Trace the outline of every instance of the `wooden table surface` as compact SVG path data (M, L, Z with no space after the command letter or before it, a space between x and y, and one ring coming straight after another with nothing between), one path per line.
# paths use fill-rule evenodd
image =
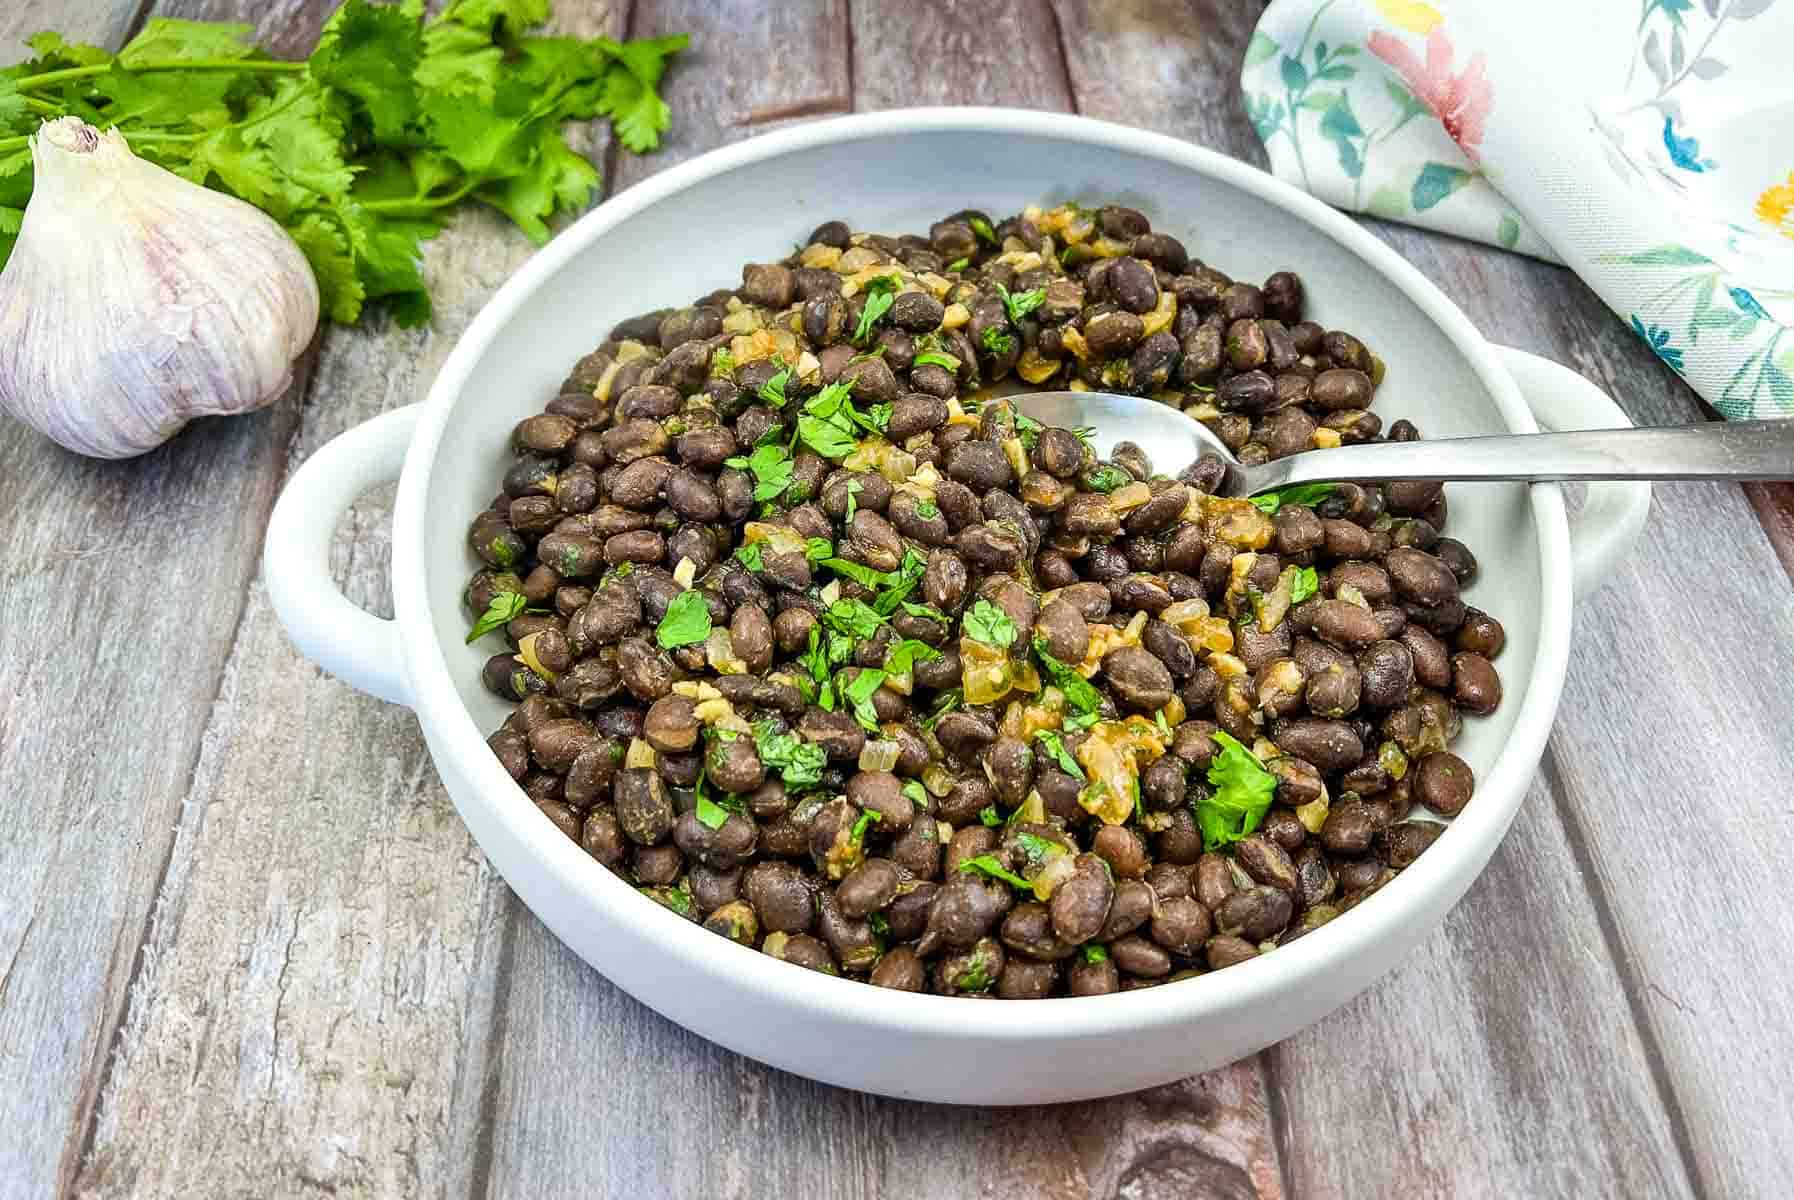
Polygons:
M417 1195L802 1197L1585 1196L1786 1196L1794 1186L1793 1016L1794 860L1794 505L1786 488L1661 487L1639 551L1577 615L1575 649L1556 731L1514 831L1466 899L1400 970L1321 1025L1228 1069L1113 1101L1026 1110L969 1110L887 1101L798 1080L703 1043L620 993L556 942L495 875L452 810L409 713L358 694L298 658L276 622L257 571L270 504L294 469L333 435L421 396L458 333L531 247L498 221L470 213L429 248L435 328L328 329L279 403L251 417L203 423L143 459L107 464L70 457L14 423L0 423L0 782L0 1195ZM800 119L901 105L976 102L1081 112L1170 133L1263 164L1234 83L1257 8L1239 1L557 0L562 30L617 36L694 33L664 86L675 120L662 152L642 159L590 142L611 193L709 148ZM1712 414L1568 271L1440 236L1368 222L1497 339L1567 363L1611 392L1639 423L1681 422ZM0 10L0 62L23 56L22 35L44 27L116 47L150 14L250 21L275 54L305 55L330 4L319 0L56 0ZM338 530L334 565L351 598L386 613L390 490L368 496Z

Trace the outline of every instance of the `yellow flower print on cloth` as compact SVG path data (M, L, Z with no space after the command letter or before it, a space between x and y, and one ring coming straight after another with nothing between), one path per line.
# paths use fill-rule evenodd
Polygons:
M1794 171L1790 171L1786 183L1775 184L1764 190L1757 199L1754 210L1759 220L1786 237L1794 239L1794 190Z

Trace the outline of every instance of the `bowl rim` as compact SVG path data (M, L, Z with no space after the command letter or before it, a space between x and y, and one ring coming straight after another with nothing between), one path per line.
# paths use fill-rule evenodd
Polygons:
M663 949L665 975L728 976L729 985L805 1016L899 1033L1018 1043L1185 1026L1203 1018L1272 1002L1281 992L1327 972L1344 970L1380 942L1400 935L1402 924L1432 896L1466 888L1498 846L1528 789L1553 721L1567 665L1572 597L1568 525L1561 490L1555 483L1529 486L1540 556L1539 643L1513 732L1475 791L1481 803L1467 807L1423 856L1341 919L1270 954L1175 986L1032 1002L1025 1023L1008 1010L953 997L892 991L804 970L731 942L663 908L596 862L533 806L485 747L486 736L462 701L434 629L423 552L427 497L434 461L452 409L474 366L522 304L592 243L658 201L722 173L829 144L930 133L968 133L1043 138L1148 157L1216 179L1319 230L1395 286L1435 323L1475 372L1510 431L1534 432L1537 423L1493 348L1452 301L1395 251L1346 215L1250 164L1165 135L1062 113L988 107L894 109L807 123L749 138L670 167L608 199L560 233L501 286L463 333L431 386L401 473L394 513L391 571L395 618L414 711L430 736L432 754L449 753L467 787L450 791L457 806L484 806L514 834L552 885L604 921L624 923L633 937Z

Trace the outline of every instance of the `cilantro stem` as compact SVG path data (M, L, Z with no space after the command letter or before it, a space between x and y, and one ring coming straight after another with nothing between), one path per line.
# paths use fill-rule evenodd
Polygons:
M407 216L428 214L431 210L454 204L470 193L482 181L471 177L459 187L438 197L432 197L427 195L408 198L394 198L359 202L362 208L371 212Z
M127 66L114 60L108 63L56 70L17 80L13 84L14 90L24 93L110 72L116 69L132 74L141 74L159 71L198 71L220 70L288 73L302 72L308 69L308 63L271 60L241 59L194 59L190 60L158 60Z

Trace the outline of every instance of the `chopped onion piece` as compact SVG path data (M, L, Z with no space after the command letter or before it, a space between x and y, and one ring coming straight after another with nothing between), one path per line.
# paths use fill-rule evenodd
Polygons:
M1019 478L1025 476L1030 468L1027 451L1022 441L1018 438L1012 437L1003 440L1002 447L1014 474Z
M858 759L859 769L865 771L891 771L900 759L901 749L896 740L880 740L868 740L864 745Z
M840 599L841 587L839 579L834 579L824 586L819 595L819 599L825 608L831 606Z
M950 794L955 784L955 777L945 766L938 762L933 762L924 768L922 776L923 785L930 794L936 797L944 797Z
M679 584L681 588L690 589L695 579L696 573L696 563L687 556L682 556L673 572L674 581Z
M705 644L706 658L710 666L720 674L728 675L745 674L747 670L747 664L735 655L729 630L725 627L713 628Z
M1205 599L1199 597L1187 600L1175 602L1162 611L1160 615L1161 620L1187 633L1192 631L1200 621L1210 615L1210 609Z
M624 764L627 769L654 769L658 763L657 753L648 742L640 738L632 738L626 750Z
M1033 888L1036 899L1043 902L1050 900L1057 887L1075 875L1077 870L1075 856L1071 854L1060 854L1051 856L1033 879Z

